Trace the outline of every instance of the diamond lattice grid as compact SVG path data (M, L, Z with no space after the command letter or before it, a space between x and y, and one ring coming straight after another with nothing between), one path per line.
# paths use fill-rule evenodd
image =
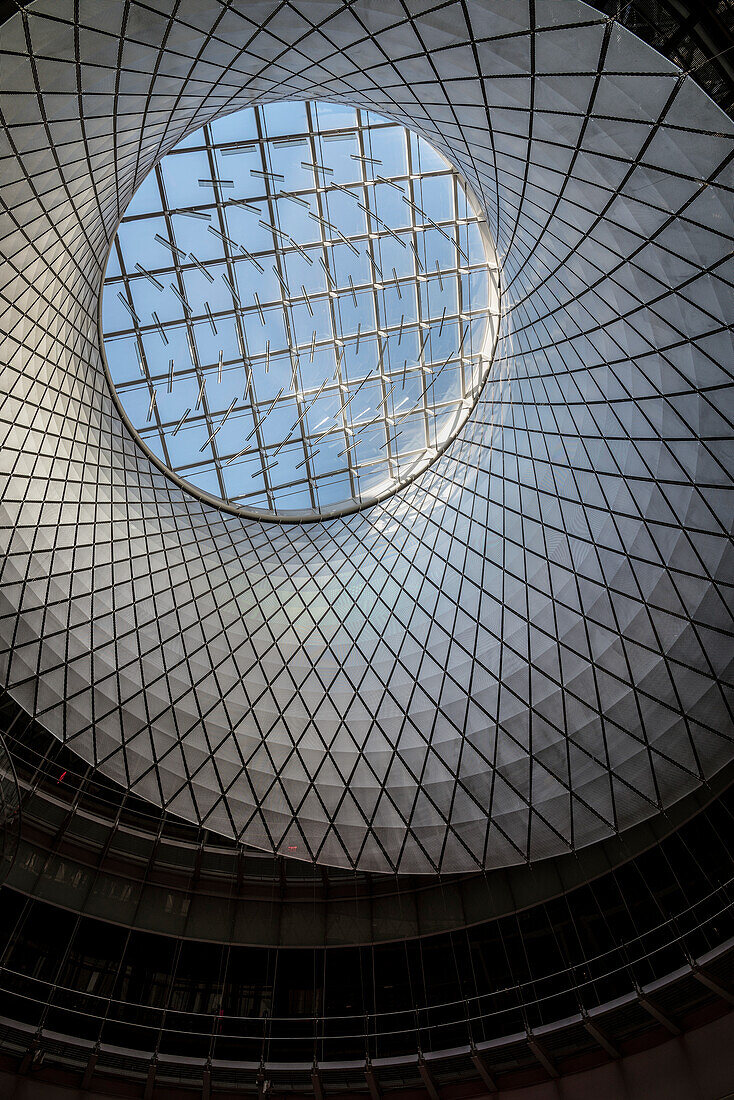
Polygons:
M407 872L453 871L535 860L588 845L662 811L731 760L731 619L731 123L686 76L619 26L576 0L441 3L233 2L109 0L101 27L98 3L40 0L1 27L2 197L2 572L0 576L1 674L11 694L81 755L146 798L251 844L328 863ZM428 469L386 502L325 523L285 526L228 514L178 487L148 460L116 412L98 349L97 307L106 251L136 186L180 139L240 106L303 97L357 105L408 125L459 169L482 205L502 264L503 323L489 378L462 432Z

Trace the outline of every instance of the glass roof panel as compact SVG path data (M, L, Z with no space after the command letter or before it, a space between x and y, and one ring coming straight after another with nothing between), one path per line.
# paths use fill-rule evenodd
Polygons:
M103 329L109 374L122 407L137 435L166 468L184 482L230 506L275 518L310 519L363 507L391 493L426 468L457 433L473 407L491 362L499 316L498 260L478 204L462 177L424 139L371 112L322 102L290 102L248 108L204 127L167 155L139 189L122 220L107 267L103 303Z

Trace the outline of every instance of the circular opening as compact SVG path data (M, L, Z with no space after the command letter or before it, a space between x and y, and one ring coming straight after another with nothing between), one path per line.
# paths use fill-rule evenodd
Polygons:
M229 507L266 518L306 520L341 514L382 500L425 469L458 433L476 402L492 358L499 318L499 277L496 253L478 203L461 175L424 138L373 112L330 103L297 101L263 105L239 111L194 132L165 157L139 188L118 228L105 273L102 325L108 371L121 406L139 439L174 478Z

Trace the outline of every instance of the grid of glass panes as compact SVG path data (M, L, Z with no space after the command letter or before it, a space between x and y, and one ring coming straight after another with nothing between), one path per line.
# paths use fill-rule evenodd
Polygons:
M407 129L373 113L330 103L287 102L244 109L196 131L166 156L140 187L120 225L108 262L103 303L103 328L108 367L122 406L140 437L168 468L203 491L236 505L282 512L320 512L373 501L426 466L467 417L481 385L496 329L497 262L484 225L459 176L431 146Z

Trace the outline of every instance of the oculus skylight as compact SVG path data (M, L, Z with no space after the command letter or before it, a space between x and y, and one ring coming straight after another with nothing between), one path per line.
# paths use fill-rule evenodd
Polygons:
M653 822L731 762L730 509L723 498L731 479L731 121L678 67L580 0L530 6L489 0L428 7L395 0L337 5L308 0L269 5L80 0L72 5L31 4L1 28L5 89L0 94L8 154L0 182L8 229L3 247L2 545L0 679L9 696L94 770L180 818L273 853L376 872L448 874L550 860ZM413 127L461 169L480 200L502 260L502 327L488 378L458 438L404 490L333 522L279 523L228 515L158 469L117 411L99 352L99 278L117 223L152 166L191 129L264 94L353 100ZM149 283L148 313L162 293Z
M478 204L462 177L433 147L406 128L372 112L325 102L286 102L243 109L193 133L165 157L139 188L119 226L108 260L103 297L103 336L109 373L123 411L142 442L171 473L213 499L274 518L309 519L351 511L386 497L426 468L456 435L474 406L489 368L497 333L499 297L497 256Z

